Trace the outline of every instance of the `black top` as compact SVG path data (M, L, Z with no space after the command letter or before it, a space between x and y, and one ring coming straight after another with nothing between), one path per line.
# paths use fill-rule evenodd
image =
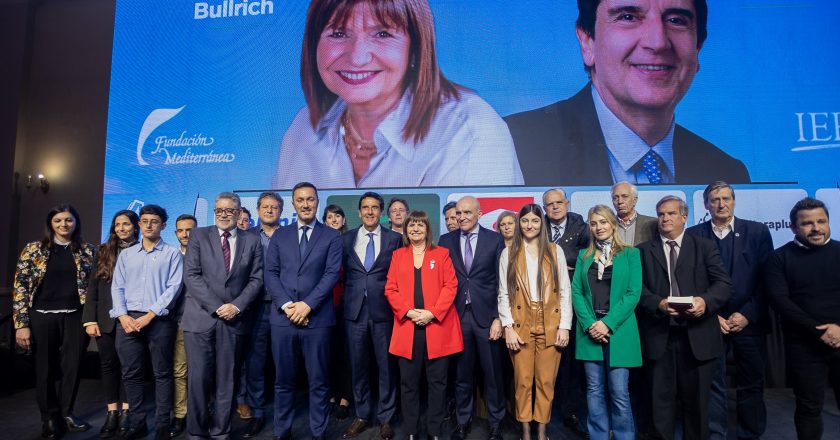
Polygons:
M424 303L422 287L422 281L421 268L414 268L414 308L419 309L424 309ZM419 325L415 325L415 331L424 331L425 327Z
M722 239L718 238L715 234L715 240L720 252L723 264L729 274L732 275L734 268L734 237L735 233L733 230Z
M588 274L590 289L593 300L593 307L595 311L608 311L610 307L610 291L613 265L605 267L602 275L602 279L598 281L598 267L597 263L593 263L590 267Z
M807 339L816 339L824 332L815 328L817 325L840 322L840 271L837 267L840 256L840 242L831 240L823 246L804 248L793 242L788 243L775 251L768 260L765 280L769 297L772 305L781 316L786 338Z
M77 287L77 270L73 254L69 246L65 246L54 244L51 250L46 272L42 282L33 299L33 310L73 310L81 308L81 304Z

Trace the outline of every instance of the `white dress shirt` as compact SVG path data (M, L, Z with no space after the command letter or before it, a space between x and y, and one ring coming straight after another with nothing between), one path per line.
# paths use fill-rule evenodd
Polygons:
M560 307L560 318L559 329L571 330L573 313L571 298L571 289L568 274L564 264L565 260L564 252L560 246L555 245L558 268L558 278L557 282L560 293L559 303ZM507 283L509 254L509 248L505 248L501 254L499 265L498 309L500 321L505 328L514 324L511 310ZM538 266L536 257L529 257L526 251L526 268L527 268L531 299L537 301L539 300L539 293L537 289L537 270ZM546 303L556 300L550 297L543 298Z
M733 216L728 223L719 228L713 221L711 224L713 233L721 240L725 238L729 233L734 231L735 216Z
M234 227L234 228L226 232L230 232L230 237L229 235L228 240L230 247L230 266L226 269L229 271L233 266L236 253L236 248L238 228ZM223 235L225 231L217 227L217 231L219 235L221 245L223 246L224 240Z
M370 240L368 236L369 232L373 234L374 250L374 262L378 256L381 249L381 226L378 224L374 231L369 231L362 225L358 230L354 246L354 250L360 261L364 264L368 244Z
M663 249L665 254L666 264L669 269L667 270L669 279L669 283L671 283L670 264L670 250L671 248L667 241L673 241L661 235L660 236L662 243ZM683 240L685 232L683 231L680 235L673 239L677 244L675 247L676 254L678 259L681 249L681 244Z

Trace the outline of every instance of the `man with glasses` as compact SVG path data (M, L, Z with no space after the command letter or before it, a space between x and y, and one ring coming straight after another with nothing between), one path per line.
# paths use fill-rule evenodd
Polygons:
M246 344L237 411L242 419L251 419L242 438L252 438L257 436L264 426L265 387L265 376L264 369L270 353L270 327L269 318L271 311L271 297L264 288L261 293L262 302L258 300L254 305L252 314L249 319L254 323L249 339ZM279 219L283 209L283 200L278 193L271 192L264 192L259 195L257 202L258 225L249 230L258 235L262 246L263 258L267 253L270 239L279 226Z
M246 313L262 291L262 248L258 235L237 230L236 224L241 208L240 198L235 194L224 191L215 198L215 225L194 230L189 240L185 263L186 295L182 326L184 331L189 373L188 382L189 391L187 429L192 438L226 438L230 436L236 373L236 362L241 353L243 339L250 329ZM215 411L210 414L208 402L214 402Z
M122 366L123 380L127 401L131 409L127 429L120 437L124 439L144 438L147 433L144 383L146 374L145 353L149 351L155 379L155 396L156 412L155 421L156 439L168 439L170 430L170 414L173 408L173 359L177 325L176 321L169 316L170 308L180 291L183 271L182 257L178 249L165 243L160 236L168 218L166 210L156 205L146 205L140 209L140 229L143 237L141 242L120 253L114 271L111 290L113 305L109 315L119 321L116 338L116 349Z

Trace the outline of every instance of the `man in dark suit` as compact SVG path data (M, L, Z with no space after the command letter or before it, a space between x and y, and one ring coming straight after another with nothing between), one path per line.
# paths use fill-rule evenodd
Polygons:
M709 415L708 406L711 381L723 351L723 346L717 314L730 298L731 282L721 262L719 251L712 241L684 233L688 213L685 201L675 196L665 196L656 204L659 236L638 246L641 254L643 277L643 289L637 312L643 355L651 363L652 413L655 430L663 439L672 440L675 436L676 407L681 404L684 435L685 440L709 439ZM691 305L680 312L670 306L669 297L692 297Z
M183 330L188 367L188 399L187 430L192 438L229 438L238 367L237 362L240 358L243 338L249 330L248 320L242 318L260 294L263 282L262 248L256 235L237 230L236 223L241 207L240 199L235 193L223 192L216 197L214 212L216 225L192 230L187 248L185 268L186 297L181 325ZM208 406L213 401L214 409L211 421Z
M656 184L699 184L718 179L736 183L747 183L751 180L744 164L682 126L674 124L674 109L685 94L699 68L698 55L706 36L707 6L705 0L683 0L662 5L650 0L636 1L631 5L617 5L615 1L578 0L579 15L576 28L584 63L591 82L572 98L541 108L505 117L514 141L526 186L546 186L556 184L559 178L572 185L608 185L620 181ZM715 167L705 167L704 163L714 163Z
M546 191L542 197L550 239L563 249L570 278L573 277L574 269L579 251L588 247L590 238L589 226L580 214L569 211L570 203L563 189L555 188ZM573 321L569 344L564 350L565 355L561 359L556 387L558 392L555 401L560 406L565 425L580 435L585 435L586 429L587 409L585 391L585 380L582 361L575 359L575 330L576 326Z
M473 412L473 397L475 393L476 362L483 374L485 400L489 416L490 427L488 440L501 440L500 424L505 413L504 384L502 378L502 352L497 342L502 334L502 326L498 316L498 276L499 258L505 246L502 236L477 224L482 214L479 203L475 197L466 196L459 199L455 207L459 228L442 236L439 244L449 250L458 280L458 291L454 303L460 319L464 342L464 351L455 357L456 369L456 426L451 438L460 440L467 437Z
M342 254L342 244L339 232L316 221L319 200L316 188L311 183L301 182L293 188L293 205L297 213L297 222L279 229L272 235L265 261L265 286L272 298L273 309L270 317L272 353L276 368L274 426L275 435L281 439L290 439L295 405L294 392L297 385L297 371L299 360L303 361L309 384L309 416L312 439L322 440L328 421L328 368L330 353L330 335L335 322L335 313L332 303L332 292L339 276Z
M394 314L384 294L384 290L392 252L402 246L402 235L380 226L380 218L384 209L384 199L376 192L366 192L359 198L359 215L363 225L343 234L343 263L345 278L345 290L343 298L343 309L346 331L349 348L355 409L357 417L343 434L342 438L354 438L368 428L375 413L380 425L380 437L385 440L393 438L394 434L391 424L396 408L397 380L395 367L388 353L393 328ZM375 359L378 379L378 401L375 406L371 400L370 387L370 363L371 351Z
M758 439L763 435L766 424L766 409L763 397L765 363L767 358L765 336L768 331L768 312L760 278L760 267L773 250L772 239L768 227L764 224L735 217L735 192L727 182L719 181L707 186L703 194L705 207L711 215L711 221L699 224L687 229L687 233L713 241L717 244L723 264L730 276L733 286L732 296L728 304L717 313L725 345L725 353L731 348L735 357L737 386L736 402L739 439ZM720 357L720 365L714 377L711 393L710 418L711 438L725 440L727 436L728 418L726 403L726 355Z
M272 310L271 297L263 288L252 309L252 313L248 318L253 324L244 351L240 389L237 408L240 418L250 420L242 437L247 439L257 437L265 425L266 384L265 369L270 357L270 323L269 319ZM264 258L267 252L271 236L279 227L279 218L283 210L283 198L275 192L263 192L257 198L257 211L259 224L249 230L260 238Z
M639 213L635 210L638 200L638 190L636 186L628 182L620 182L613 185L611 191L611 199L617 215L619 229L618 230L619 236L627 245L634 246L652 239L657 233L657 223L656 218L643 215Z

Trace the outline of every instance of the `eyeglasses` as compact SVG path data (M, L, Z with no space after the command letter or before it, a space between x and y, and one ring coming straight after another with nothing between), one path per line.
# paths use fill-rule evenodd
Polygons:
M234 215L241 209L225 208L217 208L213 210L213 211L216 216L221 216L224 214L230 216Z

